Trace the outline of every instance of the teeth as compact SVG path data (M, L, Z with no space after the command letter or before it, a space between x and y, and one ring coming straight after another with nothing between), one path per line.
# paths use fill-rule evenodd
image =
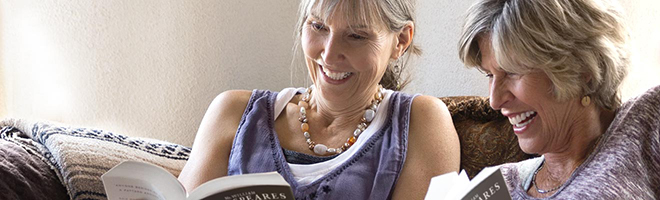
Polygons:
M352 72L333 72L329 70L324 67L320 67L322 68L324 73L330 78L334 80L341 80L346 78L353 74Z
M535 116L536 112L534 111L527 111L529 112L522 113L514 117L509 117L509 120L511 124L516 126L517 127L523 127L530 123L531 121L532 120L528 120L521 124L521 122L525 120L531 116Z

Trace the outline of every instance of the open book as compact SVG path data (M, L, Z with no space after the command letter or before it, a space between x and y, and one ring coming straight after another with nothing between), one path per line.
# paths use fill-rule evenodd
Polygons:
M276 172L259 173L220 177L207 182L201 185L191 192L187 193L184 188L172 174L160 167L147 163L132 161L126 161L119 164L101 176L107 196L109 200L135 200L139 199L170 200L170 199L177 200L190 199L194 200L205 199L231 200L238 199L249 199L253 200L264 199L294 199L291 188L281 175Z
M463 169L460 174L453 172L437 176L432 178L425 200L436 199L445 199L452 200L456 199L465 200L485 200L489 199L496 200L512 200L509 191L499 167L486 167L470 181L465 171Z

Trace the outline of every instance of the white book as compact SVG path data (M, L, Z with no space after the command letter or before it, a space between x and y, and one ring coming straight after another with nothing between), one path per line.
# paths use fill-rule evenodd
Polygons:
M101 176L107 196L109 200L131 200L135 199L156 200L179 200L188 199L192 200L209 199L218 199L222 200L231 199L250 199L254 200L265 199L294 199L290 186L281 175L276 172L258 173L220 177L207 182L201 185L189 193L186 192L184 188L173 175L161 167L147 163L132 161L126 161L119 164Z
M512 200L509 191L499 167L486 167L470 181L466 173L463 169L460 174L452 172L434 177L431 180L428 191L424 200L433 200L442 199L453 200L457 199L464 200L485 200L489 199L496 200Z

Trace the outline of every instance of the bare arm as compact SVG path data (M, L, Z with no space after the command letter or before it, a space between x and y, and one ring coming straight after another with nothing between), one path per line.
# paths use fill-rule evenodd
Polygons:
M194 141L192 151L189 158L181 172L178 179L187 191L191 191L200 185L212 179L227 175L227 168L229 155L237 128L250 97L252 91L240 91L236 90L223 92L214 99L203 118Z
M413 101L410 121L408 149L406 159L401 173L395 187L393 195L393 199L423 199L428 189L431 177L446 173L459 170L460 160L460 146L458 136L449 113L446 106L442 101L435 97L427 96L418 96Z

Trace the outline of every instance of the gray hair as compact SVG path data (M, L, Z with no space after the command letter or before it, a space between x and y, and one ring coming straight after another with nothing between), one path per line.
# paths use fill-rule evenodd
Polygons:
M589 94L597 106L612 111L621 105L619 88L630 64L629 54L628 31L623 22L623 14L618 3L608 0L480 0L468 10L467 18L463 28L459 44L459 57L466 66L479 68L481 64L478 43L480 37L489 37L493 51L498 65L504 72L525 73L534 70L541 70L549 77L553 84L553 95L561 101Z
M295 33L295 39L294 56L298 56L303 25L311 13L318 14L319 20L326 21L330 18L336 17L341 20L361 24L376 25L374 26L382 27L391 32L401 31L409 22L415 23L415 0L302 0L299 9L299 16ZM421 51L416 45L411 44L399 61L390 62L385 73L380 82L384 88L395 90L400 90L409 82L401 74L409 60L411 54L420 55ZM350 15L332 16L338 9L344 13L351 13Z

